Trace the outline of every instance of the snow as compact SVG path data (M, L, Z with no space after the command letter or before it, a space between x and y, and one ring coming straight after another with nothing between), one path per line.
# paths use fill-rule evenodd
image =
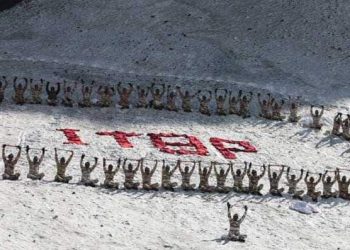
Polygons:
M92 188L75 185L80 180L79 157L84 152L91 161L93 156L112 158L120 157L177 160L177 156L163 153L154 148L146 134L150 132L170 132L197 136L209 150L209 157L182 157L187 160L217 161L224 162L224 158L209 142L210 137L249 141L259 149L257 153L238 153L235 167L242 166L244 161L251 161L257 165L272 163L284 164L296 169L304 168L316 173L341 167L347 168L349 156L349 143L330 134L333 117L338 111L347 113L349 104L349 16L350 4L346 1L311 0L302 2L294 1L192 1L182 0L78 1L32 0L0 14L0 72L5 75L57 81L96 80L98 84L114 84L120 81L148 85L152 81L182 86L193 91L225 87L235 91L273 92L277 98L302 95L302 119L299 124L269 121L255 117L259 112L256 100L251 104L253 117L245 119L236 116L218 117L206 117L195 112L191 114L138 109L122 110L117 108L87 109L27 105L17 106L11 103L11 89L0 109L0 143L17 144L49 149L41 168L45 174L44 181L31 181L25 178L28 167L23 153L18 166L22 176L18 182L0 181L0 240L2 249L290 249L349 249L350 225L349 201L331 199L312 204L320 213L305 215L288 209L293 203L289 196L278 198L267 195L260 197L233 193L225 194L204 194L197 192L136 192L120 190L111 192L101 188ZM228 232L227 201L234 205L233 211L243 215L243 205L249 206L247 217L240 230L248 236L246 243L223 242L220 238ZM73 179L71 184L52 183L55 173L53 147L75 150L75 156L67 172ZM111 137L97 136L96 132L104 130L143 133L141 137L130 138L135 148L122 150ZM325 105L324 128L319 132L303 126L309 122L309 103ZM75 128L87 146L64 145L65 137L57 128ZM99 166L91 176L104 180L100 162ZM160 168L155 172L154 181L160 182ZM265 176L263 193L268 193L268 182ZM198 184L198 174L195 170L192 180ZM123 175L120 171L117 176L118 182L123 182ZM178 172L173 179L180 183L180 177ZM232 185L232 178L229 174L228 185ZM280 184L285 187L284 176ZM210 183L216 184L212 175Z

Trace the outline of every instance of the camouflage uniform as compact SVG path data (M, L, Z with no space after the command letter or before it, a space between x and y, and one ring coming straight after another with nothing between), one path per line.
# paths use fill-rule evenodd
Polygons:
M208 108L209 102L210 102L212 97L211 92L209 92L210 94L208 98L205 98L205 96L199 97L198 98L198 99L200 103L199 112L202 114L210 116L210 112L209 107Z
M134 179L135 175L139 168L141 163L141 161L138 162L138 166L134 169L133 168L132 170L132 165L129 164L130 167L131 165L131 168L126 169L125 167L126 161L124 161L123 165L123 169L125 177L125 180L124 185L125 189L138 189L138 186L141 184L138 182L134 182Z
M91 98L93 87L91 86L92 87L86 86L84 88L84 84L82 87L82 100L83 101L79 102L79 107L91 107L92 103L91 102Z
M167 110L169 111L173 111L177 112L178 110L176 104L176 96L177 98L176 92L172 91L170 91L170 86L168 86L167 95Z
M142 185L142 186L144 190L151 191L151 190L158 191L159 185L158 183L151 183L151 179L157 167L158 162L156 162L156 163L152 170L149 170L149 168L144 169L143 164L143 160L141 163Z
M43 173L39 173L39 168L44 158L45 151L43 149L43 151L38 161L35 162L33 159L33 162L30 158L29 154L29 150L27 150L26 157L27 155L27 159L29 166L29 173L27 174L27 178L34 180L40 180L46 175Z
M271 176L271 170L269 165L268 168L268 176L270 184L270 191L269 189L270 194L274 195L275 196L282 196L282 194L284 190L284 188L278 188L280 179L281 179L284 170L284 166L277 177L277 174L275 173L276 176L275 177L273 173Z
M307 180L308 178L308 174L306 174L304 181L305 181L307 188L307 195L312 198L313 201L317 201L318 198L321 194L322 193L318 191L318 192L315 191L316 187L319 183L321 181L322 175L320 175L318 180L316 182L312 182Z
M303 176L303 171L301 171L300 177L297 179L295 179L295 175L291 177L293 177L294 178L290 178L289 175L289 169L287 172L287 184L289 188L288 191L289 194L293 195L293 198L297 199L301 199L301 195L305 192L302 190L297 190L297 185L301 180Z
M190 95L190 94L187 90L184 95L179 87L177 89L180 96L182 100L182 108L184 112L192 112L192 103L191 105L192 98L193 98L198 94Z
M340 179L340 173L338 172L336 176L336 178L338 182L339 197L343 199L350 200L350 195L348 190L349 188L350 182L350 178L347 182L345 177L345 180Z
M138 95L138 102L137 107L140 108L146 108L148 107L148 103L147 98L149 90L148 88L146 89L140 89L139 85L138 87L137 85Z
M15 158L16 159L9 160L11 159L6 158L5 151L5 147L3 146L2 152L2 156L4 164L4 172L2 176L4 180L18 180L20 173L17 172L17 173L14 172L15 166L17 163L20 157L21 152L21 148L19 148L19 150Z
M345 119L342 123L342 135L344 139L349 140L350 140L350 119L349 117Z
M243 180L247 172L247 167L246 165L242 174L235 174L233 170L233 166L232 165L230 166L232 177L233 175L234 184L233 189L234 191L239 193L243 192L247 192L248 191L246 187L245 189L243 186Z
M122 90L120 82L117 87L117 90L120 97L119 105L121 106L121 109L125 109L129 108L129 98L133 90L133 87L130 83L129 85L129 89L123 88Z
M219 174L217 171L216 165L215 167L214 165L214 169L216 177L217 182L216 191L222 193L228 193L230 191L230 187L225 186L226 179L228 174L230 170L230 168L227 168L226 172L224 172L224 169L221 169Z
M59 161L57 153L57 151L55 151L55 161L56 163L57 171L54 182L59 182L68 183L72 178L72 176L67 176L65 175L66 169L72 159L74 152L72 151L70 156L69 156L68 160L63 162Z
M266 169L265 165L263 171L260 175L255 175L251 174L250 169L249 169L247 174L249 179L249 192L256 195L261 195L260 191L263 189L263 184L258 185L259 180L264 176Z
M239 91L238 97L236 97L232 96L232 92L230 90L229 95L229 114L234 114L238 115L239 113L238 107L237 106L240 100L240 99L242 92L243 91Z
M178 167L180 163L178 162L176 166L170 171L170 167L168 165L166 168L165 163L165 161L163 161L162 172L161 186L166 190L174 191L174 189L177 185L177 183L175 182L171 182L171 178L174 173Z
M338 194L338 192L332 192L332 188L334 184L336 181L336 174L334 178L334 179L329 181L327 180L326 179L326 174L328 173L325 173L322 178L323 187L323 191L322 198L332 198L330 197L336 198Z
M73 107L74 101L73 95L75 91L75 87L73 88L69 86L66 86L66 82L64 82L64 96L62 100L62 104L67 107Z
M228 237L229 240L238 241L245 241L245 240L247 236L245 235L240 234L240 226L241 224L244 220L247 214L247 208L245 211L243 215L240 219L236 220L233 219L231 215L230 208L228 210L228 217L230 225L230 227Z
M56 106L58 101L57 98L58 95L60 91L60 83L57 83L57 89L56 89L53 87L49 88L50 83L48 82L47 81L46 87L46 91L48 96L47 101L48 105L55 106Z
M205 192L211 192L215 189L214 187L209 185L209 178L212 168L212 163L208 171L205 171L208 169L206 168L205 167L202 171L201 164L200 162L199 164L199 170L200 180L199 187L200 191Z
M24 96L26 90L28 85L27 80L24 87L21 85L17 85L16 82L17 77L16 79L15 77L14 82L15 96L13 98L16 104L21 105L25 104L26 100Z
M84 156L81 157L80 166L82 175L81 178L80 184L87 186L95 187L98 182L98 179L91 179L91 177L90 177L93 170L97 167L98 160L99 159L95 158L95 162L93 166L91 168L89 165L85 165L89 162L86 162L84 166L83 162Z
M226 115L225 108L225 103L227 95L227 90L225 90L225 92L224 96L220 95L218 96L217 88L215 91L215 95L217 106L217 114L220 115Z
M120 161L118 161L118 165L116 169L113 172L113 167L114 166L110 165L108 166L112 166L110 169L110 167L106 168L106 161L107 160L103 159L103 166L105 177L105 179L103 185L105 188L118 189L119 187L119 183L115 182L114 181L114 177L119 170L120 166Z
M100 94L100 98L99 105L102 107L110 107L112 104L113 103L112 98L115 93L115 92L114 88L109 88L111 87L105 86L103 89L102 86L101 86L98 91L99 96Z
M339 113L335 116L332 130L332 134L335 135L341 135L340 130L340 128L343 124L341 116L343 114Z
M195 162L191 170L192 171L183 171L180 165L179 167L182 178L182 181L181 188L186 191L189 191L194 190L195 186L195 184L191 184L190 181L191 175L193 174L195 167Z
M281 114L284 103L283 99L281 102L281 104L275 103L272 105L272 114L271 118L274 120L283 120L284 117Z
M315 113L313 113L313 106L311 106L310 112L313 120L313 124L312 122L311 128L320 129L321 129L322 125L320 122L322 116L324 111L324 108L322 107L321 111L318 115Z
M32 102L30 103L35 104L40 104L42 103L42 99L41 97L43 85L43 80L40 85L38 84L33 85L35 86L31 85L30 86L31 94L32 98Z
M165 87L166 86L162 85L163 88L161 92L158 88L155 92L154 87L154 85L152 85L151 89L151 93L153 97L152 104L151 106L155 109L159 110L163 109L163 104L162 99L165 92Z
M271 97L269 94L268 97L269 97L268 100L265 100L261 101L260 94L258 94L258 100L260 107L261 111L260 116L267 119L270 119L271 117L270 111L272 103L271 102Z
M249 105L252 99L252 92L248 98L248 96L244 96L241 98L240 99L240 106L239 115L243 117L244 118L250 117Z

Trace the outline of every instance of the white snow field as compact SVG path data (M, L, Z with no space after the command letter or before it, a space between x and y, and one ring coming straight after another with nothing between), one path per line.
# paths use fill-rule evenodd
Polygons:
M101 159L122 157L177 160L178 156L160 152L152 144L146 133L170 132L197 136L208 149L210 156L182 158L188 160L229 162L208 142L210 137L250 141L257 149L258 153L237 153L237 160L231 161L240 168L245 160L258 164L284 164L297 169L304 168L316 173L341 167L347 169L350 155L349 142L330 135L334 115L338 112L348 113L349 97L350 58L349 51L350 3L344 0L266 1L149 0L145 1L87 0L32 0L0 13L0 75L39 78L55 81L96 80L98 84L114 84L118 81L149 85L153 81L182 86L192 91L225 87L236 91L272 92L278 97L303 95L302 120L297 124L269 121L256 117L258 110L256 100L251 104L253 117L245 119L235 116L220 117L216 116L207 117L195 112L190 114L138 109L121 110L117 107L85 109L28 105L16 106L11 101L12 92L8 89L5 102L0 105L0 143L28 145L49 150L40 169L46 174L42 181L31 181L26 178L28 167L23 152L17 168L22 174L18 182L0 180L0 249L350 249L350 216L349 201L338 199L322 200L318 203L309 202L321 212L305 215L289 209L293 201L288 196L277 198L267 195L260 197L240 194L203 194L199 192L152 192L119 190L111 192L101 188L91 188L77 185L80 179L79 159L84 152L91 161L94 156L100 157L99 167L91 175L103 182ZM225 242L220 238L228 233L227 201L234 205L233 211L242 214L244 204L249 207L248 214L241 227L242 233L248 234L247 243ZM74 177L70 185L52 182L56 171L53 158L53 147L75 150L75 156L66 173ZM130 138L135 148L122 150L111 137L97 136L95 132L116 130L141 133L141 137ZM324 128L319 132L302 126L309 122L309 103L325 104ZM78 128L81 139L90 145L75 146L62 144L67 140L59 128ZM160 166L154 175L154 182L160 182ZM263 193L268 193L268 181L265 175ZM196 170L192 179L198 185L199 178ZM120 171L117 176L118 182L123 182L123 175ZM178 172L173 179L180 183L180 177ZM232 176L228 175L228 185L232 185ZM280 184L286 187L284 176ZM0 173L4 169L1 160ZM215 184L213 176L210 181Z

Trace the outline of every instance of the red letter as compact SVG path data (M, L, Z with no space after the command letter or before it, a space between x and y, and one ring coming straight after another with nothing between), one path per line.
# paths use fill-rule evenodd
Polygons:
M160 151L171 154L188 155L197 155L204 156L208 155L208 151L206 147L195 137L193 136L189 136L185 134L180 135L171 133L158 133L160 134L149 133L150 138L154 146L160 150ZM161 138L178 138L180 137L184 138L188 140L189 141L185 143L181 142L166 142ZM170 147L176 147L179 149L174 149Z
M133 148L133 147L132 143L128 140L128 137L139 136L142 134L131 133L127 133L119 131L113 131L111 132L99 132L95 133L98 135L109 136L113 136L117 143L123 148Z
M64 142L64 144L69 144L84 145L88 145L88 143L84 143L77 134L76 132L80 131L81 130L71 129L55 129L58 131L62 131L67 138L68 140L68 142Z
M210 138L210 141L215 148L227 159L236 159L236 155L233 153L231 152L257 152L256 148L247 141L239 141L229 140L213 137L214 138ZM244 149L236 147L230 148L226 148L223 143L237 144L241 147Z

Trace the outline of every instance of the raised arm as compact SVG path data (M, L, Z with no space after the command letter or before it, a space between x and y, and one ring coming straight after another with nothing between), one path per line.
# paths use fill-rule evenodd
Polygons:
M7 161L5 152L6 144L3 144L2 147L2 157L4 162L6 163Z
M129 87L128 92L129 96L131 94L134 88L133 89L133 84L129 83Z
M103 169L105 173L107 172L106 165L106 160L107 159L103 158Z
M284 171L285 166L282 166L282 170L281 168L278 178L278 180L280 180Z
M152 170L151 171L151 175L153 175L158 165L158 160L156 160L155 164Z
M126 166L127 158L125 158L123 162L123 163L122 167L124 172L126 171Z
M248 210L247 206L243 207L245 208L245 211L243 215L239 220L240 221L238 221L240 225L244 220L247 214L247 210Z
M68 159L66 163L66 165L68 165L72 159L74 155L74 152L72 151L71 150L71 154Z
M215 164L214 166L214 170L215 176L218 176L217 168Z
M83 161L85 157L85 154L82 154L80 162L80 168L83 169L84 168Z
M90 172L91 172L97 167L98 163L98 158L96 157L93 159L95 160L94 165L90 168Z
M196 163L197 162L193 162L193 166L190 172L190 175L192 175L195 169Z
M319 182L320 184L320 182L322 178L322 174L320 172L319 177L315 184L316 186Z
M13 164L16 164L17 163L19 159L21 154L21 149L22 151L21 146L17 146L18 150L18 152L13 162Z
M45 148L42 148L42 153L38 163L39 163L39 166L41 164L44 158L45 152L46 151Z
M271 168L269 164L268 166L268 177L270 181L271 179Z
M136 168L133 172L134 173L135 173L139 170L140 166L143 168L143 159L140 159L138 162L138 164Z
M260 178L262 178L265 174L266 170L266 166L264 164L263 167L263 171L259 177Z
M30 149L28 145L26 148L26 157L29 164L30 165L34 164L33 163L31 159L30 160L29 151Z
M184 96L182 92L180 87L178 86L177 85L176 89L178 93L181 98L184 98Z
M170 174L173 175L176 170L180 165L180 160L178 160L176 166L171 170Z
M47 94L50 92L49 89L50 82L47 82L46 85L46 90Z
M60 84L61 83L57 82L57 86L56 95L58 95L60 91Z
M324 113L324 106L321 106L320 118Z

